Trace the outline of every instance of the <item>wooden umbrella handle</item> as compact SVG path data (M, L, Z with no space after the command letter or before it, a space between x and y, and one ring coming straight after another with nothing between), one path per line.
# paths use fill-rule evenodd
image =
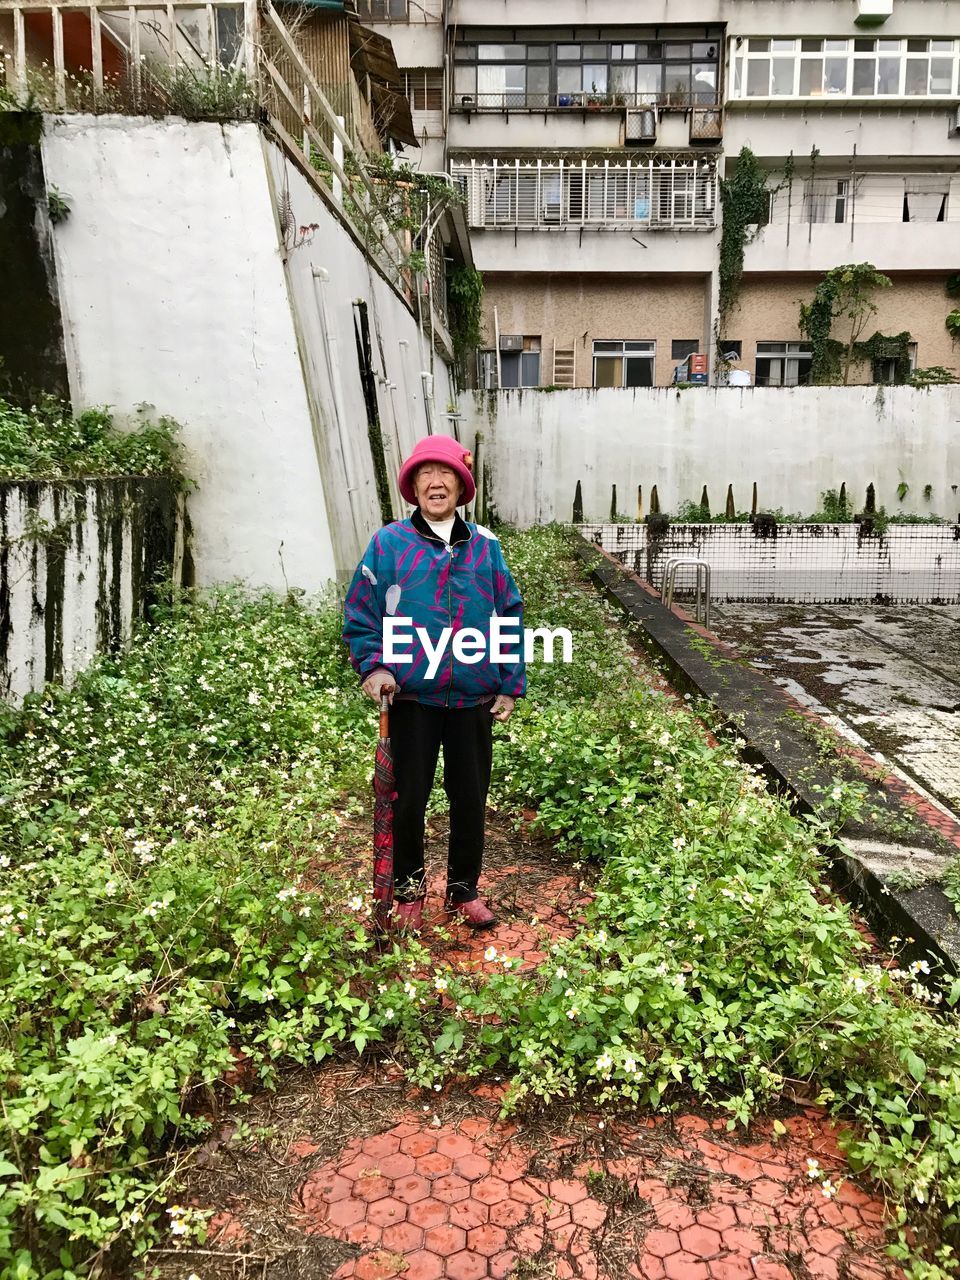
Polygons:
M386 692L381 691L380 712L380 721L379 734L381 738L385 738L389 736L389 712L390 706L389 697Z

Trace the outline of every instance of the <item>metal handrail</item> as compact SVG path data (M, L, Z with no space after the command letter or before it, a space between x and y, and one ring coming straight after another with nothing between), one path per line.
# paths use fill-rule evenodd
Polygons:
M691 557L672 556L665 561L661 590L661 599L667 609L672 609L677 569L691 566L696 568L695 606L695 618L697 623L701 623L701 597L703 601L703 616L702 625L709 629L710 625L711 595L711 567L707 561L699 558ZM701 572L703 576L703 586L701 589Z

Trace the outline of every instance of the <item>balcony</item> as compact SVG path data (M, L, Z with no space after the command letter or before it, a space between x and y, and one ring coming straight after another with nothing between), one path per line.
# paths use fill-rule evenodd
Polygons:
M575 228L630 231L660 229L679 231L713 229L717 224L717 175L713 157L654 152L616 160L591 158L454 160L450 174L466 194L468 224L475 229L506 229L557 230Z
M958 215L960 211L960 173L845 173L824 177L795 179L792 193L782 188L771 201L770 221L745 251L744 270L755 274L779 274L785 272L821 273L843 261L868 260L885 272L943 272L943 263L952 261L958 237Z
M505 113L519 111L529 112L560 111L620 111L645 107L683 111L718 107L718 96L715 90L693 93L683 90L660 93L599 93L595 92L541 93L509 90L505 91L462 94L454 93L450 106L453 112L492 112Z

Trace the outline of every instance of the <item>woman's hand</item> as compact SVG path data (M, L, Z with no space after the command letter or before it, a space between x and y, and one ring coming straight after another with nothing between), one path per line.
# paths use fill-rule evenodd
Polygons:
M512 713L515 705L515 699L507 695L498 694L491 707L491 713L492 717L502 723L507 721Z
M384 693L388 695L388 702L392 705L394 694L398 687L395 679L391 672L384 668L377 668L362 682L362 690L375 702L379 704Z

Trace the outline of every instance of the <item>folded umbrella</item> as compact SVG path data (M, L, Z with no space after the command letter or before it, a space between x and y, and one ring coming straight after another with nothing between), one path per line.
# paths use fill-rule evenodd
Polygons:
M394 898L393 837L393 802L396 797L394 767L389 732L389 696L381 692L379 739L376 753L373 785L375 795L374 818L374 860L373 891L376 923L384 928L392 911Z

